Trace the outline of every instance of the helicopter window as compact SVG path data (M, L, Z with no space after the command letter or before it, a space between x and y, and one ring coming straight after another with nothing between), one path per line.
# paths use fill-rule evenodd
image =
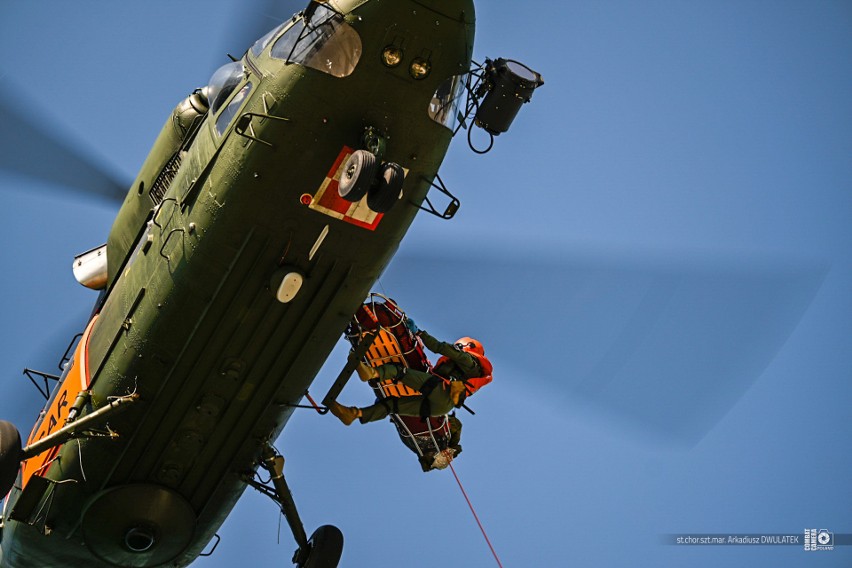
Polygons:
M463 103L465 86L467 84L468 74L464 74L451 77L442 83L435 92L429 104L428 111L429 116L435 121L454 131L459 120L460 108Z
M212 76L208 84L206 93L210 106L210 111L213 115L218 111L242 79L244 74L244 68L240 62L231 62L219 68Z
M354 29L343 21L343 17L332 9L322 5L314 4L311 12L295 22L275 43L270 53L273 57L315 69L337 77L345 77L353 72L363 51L360 37Z
M288 25L290 21L288 21L281 24L257 40L251 48L251 51L254 56L259 56L264 49L264 48L268 46L272 39L280 33L282 29Z
M223 134L234 117L241 107L252 88L252 84L250 82L245 84L241 90L237 93L216 120L216 129L219 135Z

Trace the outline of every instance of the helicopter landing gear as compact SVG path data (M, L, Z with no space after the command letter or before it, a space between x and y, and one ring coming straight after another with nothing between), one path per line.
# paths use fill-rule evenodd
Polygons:
M399 199L405 177L405 173L401 166L393 162L384 163L379 167L379 160L375 154L367 150L357 150L349 156L343 167L338 186L338 193L344 199L351 202L358 202L366 196L369 209L377 213L384 213L390 210Z
M348 201L355 202L360 201L367 193L375 179L377 160L374 154L366 150L356 150L345 162L342 173L340 177L338 191L340 196Z
M294 560L299 568L336 568L342 555L343 543L343 534L337 527L330 525L322 525L314 532L305 551L301 548L297 551ZM304 552L306 557L302 560L298 557Z
M5 497L13 487L20 466L22 455L22 447L20 435L16 427L9 422L0 420L0 498Z
M405 177L405 173L401 166L393 162L388 162L381 167L377 183L370 188L367 199L367 204L372 211L379 213L384 213L390 210L399 199Z
M292 561L299 568L336 568L342 553L343 543L343 536L340 530L330 525L320 526L308 540L293 498L283 474L284 458L268 442L263 448L259 464L270 476L268 483L262 483L251 477L244 478L247 484L268 496L278 504L288 523L299 548L295 551Z

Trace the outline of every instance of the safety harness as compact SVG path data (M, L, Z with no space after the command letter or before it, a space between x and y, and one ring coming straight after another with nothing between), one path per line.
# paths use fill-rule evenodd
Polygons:
M422 400L419 413L422 419L428 419L431 415L431 404L428 398L437 386L450 382L447 380L433 373L424 383L419 390ZM398 397L388 397L379 400L380 404L394 414L398 414ZM395 376L390 379L394 384L400 383L402 378L406 375L408 368L401 365L397 365L398 371ZM390 411L390 406L384 401L393 400L393 411Z
M395 397L387 397L376 400L377 402L387 410L389 414L398 414L399 410L398 406L399 398Z
M422 386L419 390L423 396L420 409L420 417L423 419L428 419L431 415L431 405L429 397L436 387L443 384L446 380L436 375L431 375Z

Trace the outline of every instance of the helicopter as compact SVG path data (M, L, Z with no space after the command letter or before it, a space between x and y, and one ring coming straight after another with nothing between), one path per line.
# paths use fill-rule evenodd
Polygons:
M36 382L43 381L47 403L25 444L12 423L0 422L0 492L5 498L0 565L14 567L55 565L126 566L187 565L204 552L243 491L252 485L280 504L298 546L292 561L299 566L335 566L342 551L342 533L326 524L307 537L283 474L283 457L271 444L285 426L353 314L389 262L416 214L423 210L449 220L461 204L436 175L457 128L480 128L493 138L507 131L520 109L544 81L538 73L517 61L502 58L472 66L474 14L473 1L417 0L395 3L338 0L314 2L258 39L243 55L217 69L206 86L194 91L173 110L124 199L106 243L75 258L74 277L99 295L85 329L66 351L60 376L29 369ZM442 210L427 195L433 189L448 202ZM258 469L270 475L266 483L256 481Z
M848 432L844 374L830 371L850 359L841 347L848 328L848 228L843 181L852 178L844 152L844 81L848 76L848 21L837 7L803 14L790 5L769 13L755 6L733 12L723 6L682 9L624 3L593 7L575 4L541 5L533 25L505 3L478 3L476 48L480 54L499 54L507 36L518 59L543 65L548 84L490 154L472 161L457 140L442 165L441 175L464 199L453 222L419 214L379 283L425 328L445 339L474 332L494 358L498 383L472 406L479 416L465 421L468 445L456 466L504 563L526 565L533 541L537 565L563 565L568 544L574 563L624 565L641 555L661 563L718 564L718 551L678 550L657 545L657 532L707 526L707 518L742 519L742 529L801 526L807 520L782 489L822 468L824 484L841 489L844 466L834 433ZM52 131L66 129L79 148L132 179L174 102L205 83L217 67L306 3L299 0L238 42L226 40L255 7L215 0L188 15L168 3L45 2L6 4L0 10L5 96L20 94L28 114ZM440 544L446 565L481 565L480 546L446 537L476 530L448 473L421 475L411 453L382 425L347 430L310 410L301 410L276 443L288 457L287 476L310 528L332 521L347 535L343 565L433 566L434 556L407 557L410 528ZM3 171L4 281L4 365L0 416L27 427L44 403L20 371L25 366L54 368L69 339L82 325L59 331L77 306L90 306L95 293L76 284L67 265L76 253L103 242L116 211L90 197ZM220 546L198 566L277 565L292 552L286 525L275 547L277 507L258 492L246 491L222 527ZM815 526L843 527L848 515L835 490L809 494ZM452 283L416 275L473 260L471 275ZM507 448L545 437L548 445L517 460L502 459ZM336 376L345 351L331 356L310 392ZM823 287L805 257L834 261ZM43 147L31 158L45 176L56 169ZM797 444L753 444L771 432L788 434ZM377 483L384 498L406 500L407 508L376 507ZM821 451L791 460L796 445ZM797 555L780 550L773 562L796 562ZM600 535L628 539L629 545L613 547ZM344 401L364 402L354 391ZM714 491L695 493L695 483ZM438 513L427 509L440 497Z

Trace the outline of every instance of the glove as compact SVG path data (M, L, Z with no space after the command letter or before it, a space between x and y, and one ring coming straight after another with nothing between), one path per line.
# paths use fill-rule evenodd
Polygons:
M406 317L404 321L404 323L406 327L412 334L416 334L420 332L420 330L417 326L413 319Z
M461 381L452 381L450 384L450 396L454 406L458 408L461 396L465 391L465 384Z

